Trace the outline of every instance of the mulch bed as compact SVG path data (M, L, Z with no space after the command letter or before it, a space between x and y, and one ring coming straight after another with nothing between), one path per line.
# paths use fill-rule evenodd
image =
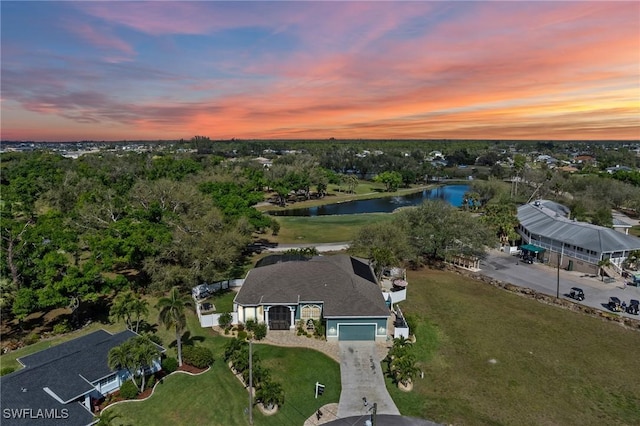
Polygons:
M197 374L202 372L206 370L206 368L199 368L189 365L185 364L184 363L182 367L178 367L178 371L182 371L194 374Z

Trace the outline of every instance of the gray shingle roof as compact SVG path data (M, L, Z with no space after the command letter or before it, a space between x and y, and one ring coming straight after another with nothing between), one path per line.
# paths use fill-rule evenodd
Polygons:
M323 316L328 317L385 317L390 314L372 270L366 262L346 255L315 257L308 261L293 261L274 264L253 269L249 272L241 289L234 301L240 305L295 304L306 302L323 302Z
M531 233L581 247L598 253L631 250L640 250L640 238L622 233L609 228L571 220L545 206L545 202L540 202L538 207L533 203L523 205L518 208L518 221Z
M110 349L138 335L128 330L112 335L104 330L99 330L92 333L27 356L18 359L26 368L0 378L0 387L2 395L2 408L56 409L59 413L63 408L69 410L69 418L52 421L51 419L41 422L37 419L20 420L3 418L2 424L37 424L85 425L91 423L93 416L81 404L74 402L63 404L43 390L47 388L63 401L68 402L93 390L91 383L112 373L107 361Z

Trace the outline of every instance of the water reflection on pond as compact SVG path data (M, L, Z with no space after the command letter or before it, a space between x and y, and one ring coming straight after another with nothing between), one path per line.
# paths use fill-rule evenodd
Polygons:
M420 205L424 200L431 199L441 199L456 207L461 206L464 194L469 190L469 185L448 185L439 187L405 195L363 200L358 200L312 207L269 212L271 215L280 216L308 216L339 215L369 213L389 213L401 207Z

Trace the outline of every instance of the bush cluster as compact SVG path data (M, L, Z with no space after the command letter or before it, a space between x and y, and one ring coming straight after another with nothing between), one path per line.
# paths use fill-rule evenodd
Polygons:
M178 369L178 362L176 358L171 357L167 357L162 360L161 364L162 370L163 370L168 374L172 373Z
M251 333L253 337L257 340L261 340L265 338L267 333L267 327L266 323L259 323L254 320L247 320L245 326L246 330Z
M31 345L36 343L40 340L40 336L37 333L33 332L31 333L25 337L23 341L25 345Z
M191 365L197 368L206 368L212 365L214 361L213 352L208 348L200 346L184 346L182 354L184 363Z
M135 399L138 394L138 389L132 380L127 380L120 388L120 396L125 399Z
M67 320L63 320L63 321L56 323L53 327L52 331L54 335L64 334L69 332L71 331L71 327L68 321Z

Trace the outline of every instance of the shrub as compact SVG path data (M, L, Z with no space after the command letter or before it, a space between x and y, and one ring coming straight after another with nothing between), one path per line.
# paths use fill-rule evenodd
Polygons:
M120 396L125 399L135 399L138 394L138 389L132 380L127 380L120 388Z
M267 333L267 327L266 323L260 323L255 326L253 331L254 337L257 340L261 340L265 338Z
M232 314L228 312L226 312L221 314L218 320L218 325L227 331L231 325L231 323L233 319Z
M156 378L155 374L151 374L148 378L146 384L146 388L148 389L152 389L155 384L156 380Z
M32 332L24 338L24 344L26 345L30 345L36 343L40 340L40 338L38 334L34 332Z
M324 338L325 334L325 325L319 320L314 320L314 336L318 338Z
M68 321L64 320L55 324L53 327L53 334L57 335L59 334L63 334L67 333L71 331L71 328Z
M246 330L245 329L245 325L243 324L238 324L237 328L238 332Z
M248 335L248 333L246 331L242 330L240 331L238 331L238 336L237 334L238 339L242 340L246 340Z
M4 368L0 369L0 376L3 376L11 373L15 371L17 369L14 367L2 367Z
M167 357L162 360L161 365L162 369L168 374L172 373L178 369L178 362L176 358L171 357Z
M187 346L183 348L183 361L187 364L191 365L198 368L204 368L208 367L213 364L214 360L212 351L208 348L201 346Z
M246 321L245 326L246 330L248 331L252 331L254 330L257 323L255 320L251 319L250 319Z
M415 335L415 333L417 326L418 322L416 317L412 314L406 314L405 316L405 320L409 329L410 334Z

